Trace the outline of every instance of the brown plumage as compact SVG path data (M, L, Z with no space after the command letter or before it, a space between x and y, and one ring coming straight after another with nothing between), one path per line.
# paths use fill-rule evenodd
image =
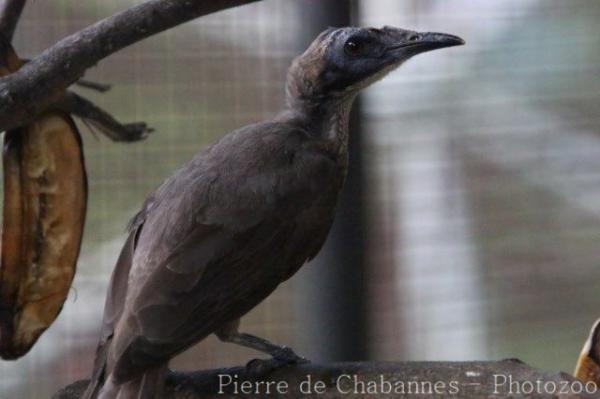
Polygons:
M346 175L348 116L352 101L358 91L417 53L463 43L458 37L440 34L424 34L388 27L380 29L341 28L324 31L302 56L296 59L289 70L286 87L287 109L272 121L246 126L227 135L201 152L160 186L148 199L131 224L130 235L119 258L111 281L93 376L85 397L116 398L158 398L169 359L214 332L222 339L264 351L283 361L295 362L300 359L290 350L253 336L237 332L238 320L318 253L332 224L337 197Z

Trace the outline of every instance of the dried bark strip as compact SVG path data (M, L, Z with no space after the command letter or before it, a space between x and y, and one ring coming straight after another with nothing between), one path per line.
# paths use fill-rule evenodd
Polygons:
M67 91L64 97L52 105L52 107L71 114L82 119L84 123L89 125L90 128L94 128L114 141L119 142L132 142L144 139L154 130L149 127L143 122L137 122L122 124L106 111L96 105L89 100L71 91Z

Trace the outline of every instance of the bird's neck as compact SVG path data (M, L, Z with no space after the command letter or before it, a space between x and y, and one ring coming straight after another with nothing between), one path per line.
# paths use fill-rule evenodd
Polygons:
M319 98L315 99L297 98L287 98L287 109L282 115L283 118L290 120L294 123L299 125L313 136L318 139L326 140L330 145L332 150L341 156L347 156L349 123L350 111L356 94L347 94L349 95L332 98Z

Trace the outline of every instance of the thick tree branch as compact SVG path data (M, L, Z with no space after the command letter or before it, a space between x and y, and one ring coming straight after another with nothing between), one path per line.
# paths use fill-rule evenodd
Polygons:
M26 0L3 0L1 4L0 17L0 35L7 43L11 43L19 19L26 3Z
M148 37L198 17L229 8L261 0L150 0L102 20L62 40L25 65L17 72L0 79L0 131L23 124L45 109L63 96L66 88L80 78L88 68L94 65L100 60L125 47Z
M67 93L60 101L56 102L53 106L80 118L91 127L95 128L114 141L129 142L140 140L145 138L153 129L149 128L145 123L141 122L122 124L105 111L87 99L71 91L67 91Z
M320 398L325 399L380 398L493 398L516 397L547 398L596 398L599 394L587 395L585 385L565 373L538 371L517 360L504 360L496 362L409 362L389 363L375 362L330 364L326 365L310 364L294 367L285 367L259 379L249 376L243 367L183 373L172 372L168 377L163 399L259 398ZM53 399L79 399L87 385L87 381L79 381L54 394ZM250 381L248 387L242 388L244 381ZM267 382L273 382L267 394ZM595 389L591 386L587 386L588 391Z
M74 84L81 87L94 90L101 92L106 92L111 89L111 85L92 81L88 80L84 78L79 78ZM28 59L21 59L22 62L26 64L30 62L32 60Z

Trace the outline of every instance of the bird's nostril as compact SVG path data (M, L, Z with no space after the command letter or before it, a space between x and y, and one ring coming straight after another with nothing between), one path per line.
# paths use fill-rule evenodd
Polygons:
M408 40L411 41L416 41L420 39L420 35L416 33L415 33L408 35Z

